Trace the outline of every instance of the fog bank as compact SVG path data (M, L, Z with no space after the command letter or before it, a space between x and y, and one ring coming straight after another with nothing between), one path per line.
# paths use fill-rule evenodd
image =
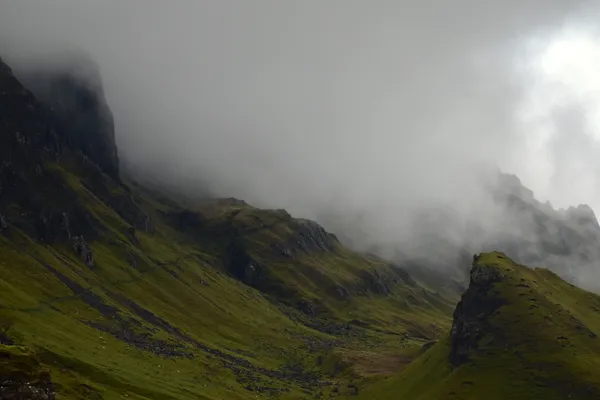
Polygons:
M543 201L549 200L556 206L584 203L600 208L598 184L600 121L600 47L594 26L599 8L582 1L544 0L494 2L460 1L242 1L107 1L101 2L12 0L0 4L0 55L19 69L35 67L41 61L58 59L67 52L85 50L98 64L104 79L105 93L115 117L120 156L133 171L194 192L237 197L259 206L285 208L295 215L324 220L331 218L360 226L368 243L393 242L413 237L413 216L440 207L451 207L460 215L495 223L502 220L501 211L491 206L483 183L493 180L498 169L517 174Z

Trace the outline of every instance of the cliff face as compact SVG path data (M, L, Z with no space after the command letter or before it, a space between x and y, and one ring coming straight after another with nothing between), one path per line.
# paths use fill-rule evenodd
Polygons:
M20 73L18 78L6 64L0 61L0 231L10 231L10 226L14 226L36 239L49 243L67 240L87 261L92 259L81 243L94 238L103 229L103 225L86 206L81 193L68 184L70 179L75 179L114 210L130 225L138 229L151 230L151 224L148 218L140 209L126 187L124 194L110 188L114 185L121 186L118 179L119 167L111 113L104 100L100 77L95 68L83 62L66 67L43 68L35 72ZM27 87L21 83L27 81Z
M119 178L119 161L115 140L114 125L112 113L105 100L101 77L97 67L90 59L80 56L70 58L63 63L24 71L18 74L19 78L26 87L31 90L37 99L51 111L54 124L62 139L72 150L81 152L100 167L105 173L115 179Z
M11 223L35 237L46 240L50 240L67 234L68 229L65 225L68 221L75 228L73 234L90 231L89 216L79 205L76 194L66 188L58 170L49 167L60 162L68 149L53 120L51 112L35 98L33 94L22 85L7 65L0 61L0 211L3 229L7 230Z
M490 332L490 326L489 319L498 308L505 304L506 300L494 294L491 289L494 283L502 281L505 277L499 268L478 263L479 256L475 256L470 274L470 282L469 287L462 297L456 308L450 335L450 361L454 366L458 366L468 361L471 354L477 350L479 341Z

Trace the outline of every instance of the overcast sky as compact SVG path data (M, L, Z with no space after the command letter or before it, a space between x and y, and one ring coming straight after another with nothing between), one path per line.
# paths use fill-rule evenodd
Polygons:
M392 231L421 206L447 201L468 211L485 164L515 173L543 200L550 200L556 207L587 203L600 210L600 37L594 26L600 16L594 2L556 0L456 1L247 0L161 1L3 0L0 4L0 54L17 65L77 47L87 50L100 65L110 106L115 114L120 156L172 182L207 181L218 195L239 197L260 205L288 209L298 215L313 217L332 204L345 213L370 208L375 222Z

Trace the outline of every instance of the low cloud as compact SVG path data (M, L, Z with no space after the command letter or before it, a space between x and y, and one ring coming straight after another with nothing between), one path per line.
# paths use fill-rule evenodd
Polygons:
M592 10L584 1L533 0L489 3L474 1L308 1L296 2L262 1L122 1L90 2L59 0L51 2L15 0L0 4L0 54L19 69L31 67L72 50L85 50L100 66L109 103L114 113L121 158L136 172L194 192L239 197L259 206L289 209L295 215L347 223L362 231L368 244L407 240L414 234L414 215L441 207L451 208L459 215L489 221L501 219L483 189L499 169L515 173L543 199L561 207L576 202L600 206L597 184L598 150L598 126L585 123L597 99L573 97L559 106L541 100L565 90L556 86L557 79L539 70L539 62L546 49L569 32L584 32L594 42Z

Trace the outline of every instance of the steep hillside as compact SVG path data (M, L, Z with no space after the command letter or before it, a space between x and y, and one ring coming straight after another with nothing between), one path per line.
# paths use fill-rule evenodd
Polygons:
M575 287L546 269L530 269L514 262L502 253L482 254L473 264L470 285L456 309L452 328L448 336L429 349L407 368L387 380L373 384L371 388L363 392L365 399L409 399L414 400L437 399L596 399L600 397L600 318L600 297Z
M415 282L406 271L375 257L368 257L348 250L332 235L312 221L295 219L283 210L259 210L235 199L215 200L186 209L119 177L110 116L94 87L67 74L36 74L37 98L21 84L6 64L0 62L0 345L0 398L17 398L15 392L41 399L241 399L262 397L301 398L331 394L357 394L360 377L392 373L416 357L424 344L442 336L450 327L453 301ZM90 101L82 108L81 96Z

